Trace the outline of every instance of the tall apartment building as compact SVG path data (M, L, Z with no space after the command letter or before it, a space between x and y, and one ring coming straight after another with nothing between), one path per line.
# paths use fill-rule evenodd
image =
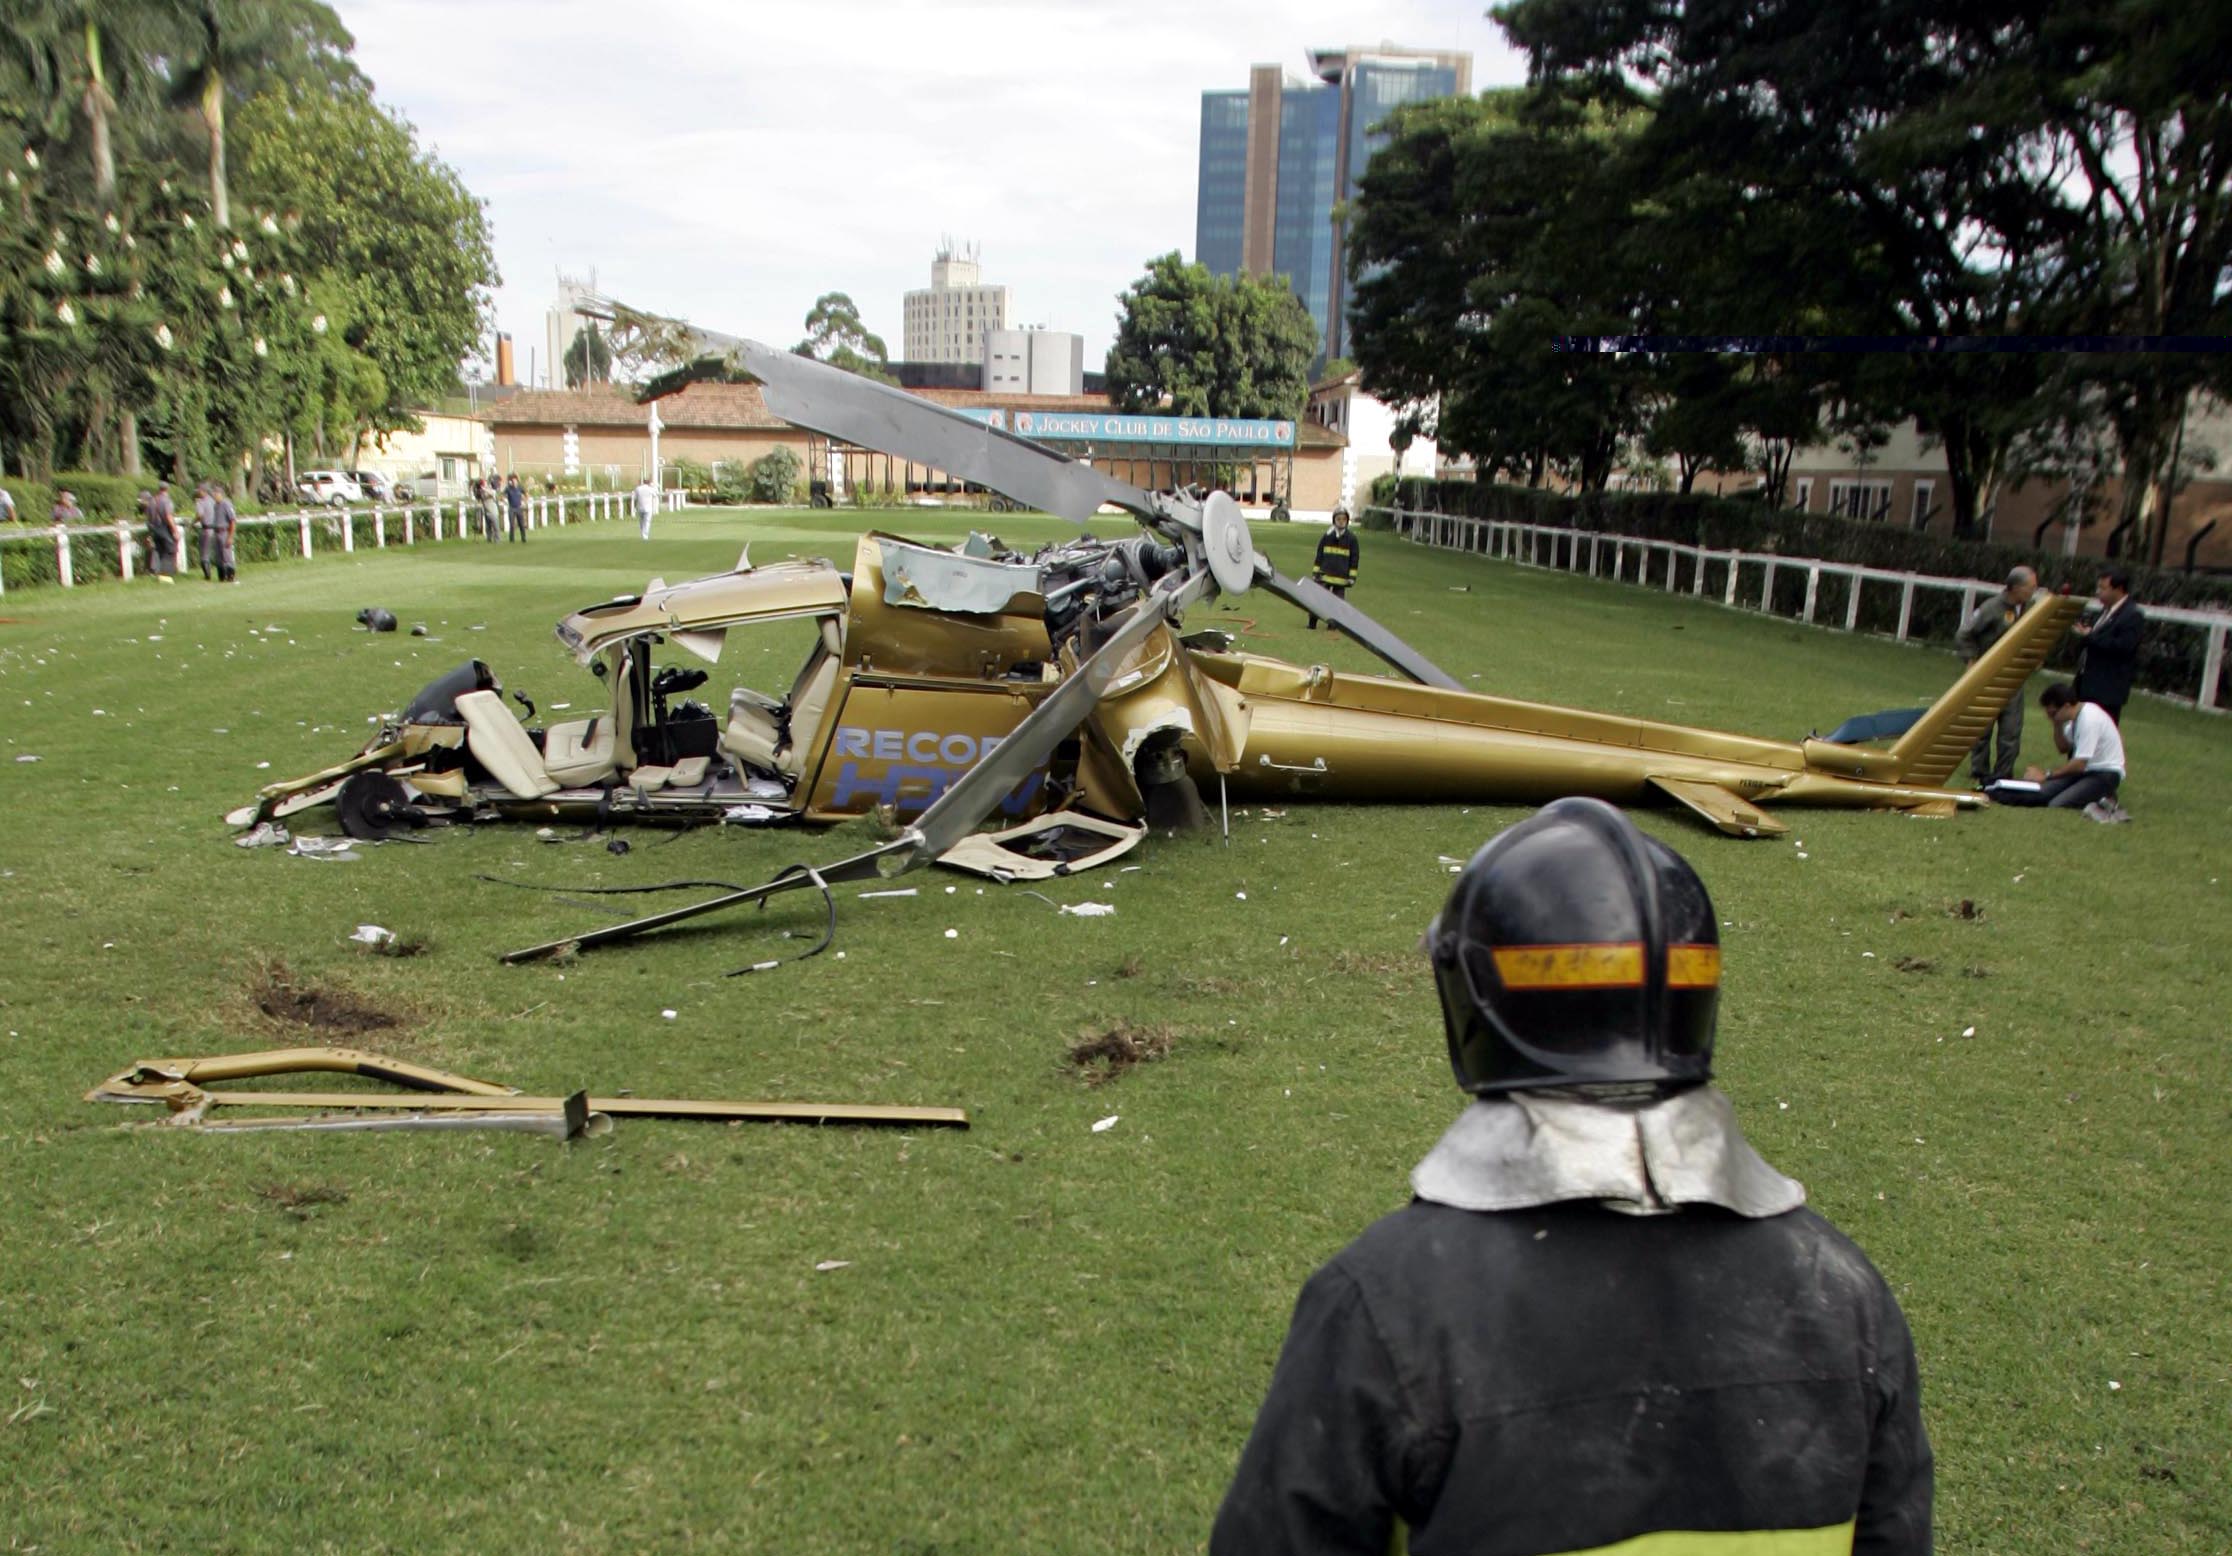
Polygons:
M940 247L932 263L930 288L906 291L903 309L904 360L915 362L983 363L988 331L1009 328L1010 292L1006 286L982 284L978 254L974 246L959 247L949 241Z
M1292 80L1276 65L1253 66L1248 90L1205 91L1202 96L1195 258L1216 274L1282 274L1302 299L1321 331L1324 360L1346 355L1345 288L1341 259L1344 234L1335 207L1353 197L1362 172L1385 137L1377 126L1402 104L1471 92L1471 55L1382 45L1310 50L1310 80Z

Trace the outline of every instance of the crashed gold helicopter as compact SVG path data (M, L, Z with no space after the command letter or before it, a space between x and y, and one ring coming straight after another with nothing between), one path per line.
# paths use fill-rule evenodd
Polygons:
M1673 801L1730 836L1759 837L1787 830L1764 806L1859 807L1947 815L1985 800L1945 784L1974 741L2042 662L2082 604L2045 595L1887 749L1729 734L1470 692L1383 626L1314 583L1285 577L1256 552L1230 495L1148 494L1029 441L905 393L782 351L697 331L728 369L758 379L770 409L802 428L911 459L1082 525L1107 503L1135 517L1143 533L1113 542L1083 534L1024 556L977 537L951 551L868 533L847 572L824 560L751 567L589 606L558 624L559 640L605 683L597 714L532 730L509 713L495 677L477 660L436 681L349 762L268 788L228 819L242 826L333 801L351 834L373 837L432 816L492 811L516 818L831 820L882 810L902 824L896 838L829 866L509 954L507 961L595 945L794 889L899 873L935 860L1014 878L1084 869L1132 846L1147 826L1205 820L1204 788L1223 796L1534 803L1578 793L1627 804ZM1220 632L1181 633L1187 607L1259 588L1332 622L1403 677L1358 675L1237 652ZM730 631L778 620L812 624L812 645L785 697L733 689L723 715L680 696L706 682L705 670L653 663L665 644L717 666ZM995 815L1018 824L988 836L976 830Z

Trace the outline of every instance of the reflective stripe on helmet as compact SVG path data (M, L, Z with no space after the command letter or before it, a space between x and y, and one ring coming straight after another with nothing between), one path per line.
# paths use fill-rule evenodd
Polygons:
M1644 947L1640 942L1496 947L1491 952L1497 975L1504 989L1515 992L1562 990L1641 988L1645 982ZM1676 944L1668 947L1667 986L1671 988L1715 988L1720 982L1720 949L1710 944Z
M1600 989L1642 987L1644 980L1643 946L1640 942L1492 947L1493 964L1504 989L1514 991Z

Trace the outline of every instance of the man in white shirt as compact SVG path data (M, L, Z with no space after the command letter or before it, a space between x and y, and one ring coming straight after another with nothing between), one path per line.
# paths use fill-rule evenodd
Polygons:
M2056 743L2068 759L2050 770L2032 766L2025 776L2041 785L2035 803L2054 808L2081 808L2094 820L2128 820L2115 796L2128 769L2118 726L2100 706L2080 699L2068 683L2055 683L2041 694L2040 703L2054 726Z
M652 520L658 505L658 490L647 475L634 490L633 499L636 512L639 518L641 539L648 541L651 537Z

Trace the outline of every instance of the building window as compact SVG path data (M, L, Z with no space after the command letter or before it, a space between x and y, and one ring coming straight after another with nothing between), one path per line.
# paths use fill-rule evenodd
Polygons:
M1797 479L1794 505L1797 510L1802 511L1809 509L1812 484L1811 477Z
M1915 485L1911 518L1911 528L1917 531L1925 530L1930 522L1934 505L1934 482L1927 480L1918 480Z
M1889 518L1892 498L1892 483L1888 480L1851 480L1830 482L1829 510L1834 514L1870 522L1884 522Z

